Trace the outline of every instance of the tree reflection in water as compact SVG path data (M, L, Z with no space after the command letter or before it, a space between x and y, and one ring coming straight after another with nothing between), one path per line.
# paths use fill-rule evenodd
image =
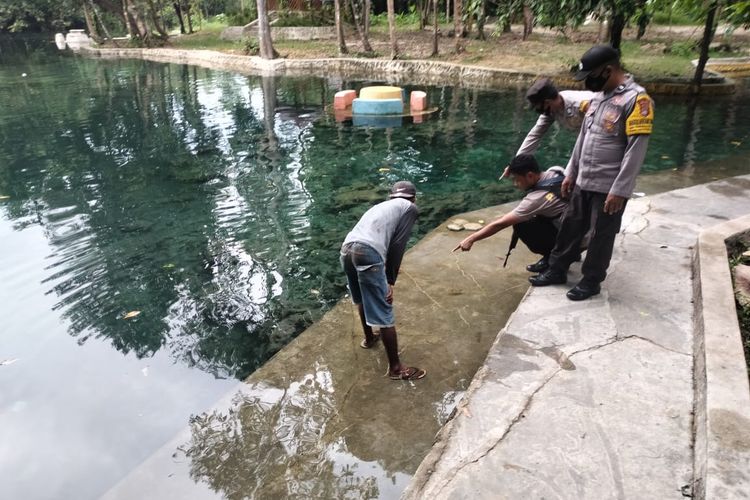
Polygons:
M314 372L288 384L287 389L278 389L260 384L237 393L226 411L217 411L192 417L190 424L192 441L180 450L190 460L192 479L205 482L214 490L229 498L343 498L362 499L379 498L378 475L370 475L364 471L364 462L359 461L347 452L345 438L329 434L327 427L336 416L336 404L330 372L324 366L316 366ZM389 480L381 470L381 480Z

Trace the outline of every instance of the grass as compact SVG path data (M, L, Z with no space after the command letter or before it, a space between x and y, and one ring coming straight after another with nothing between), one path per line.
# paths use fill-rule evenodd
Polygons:
M536 31L528 41L521 41L518 33L491 36L487 28L488 40L480 41L472 37L463 39L464 53L455 54L455 39L444 36L439 37L440 55L433 59L456 63L517 70L548 75L565 74L578 60L581 54L593 43L594 33L582 29L569 38L553 33ZM623 61L627 69L636 75L639 82L674 77L691 77L694 71L691 60L698 57L693 42L693 34L666 33L662 31L646 40L637 41L629 39L623 42ZM243 42L222 41L218 36L226 26L224 20L214 20L203 23L201 31L193 34L174 37L170 40L170 46L186 49L208 49L236 53L243 53ZM273 44L282 57L295 58L325 58L338 56L336 40L314 41L278 41ZM428 31L421 31L402 19L398 27L398 40L402 58L427 59L431 51L432 34ZM371 42L377 57L387 57L390 51L387 26L380 23L371 27ZM347 43L351 57L358 57L361 46L356 36L351 32L347 37ZM735 38L732 45L748 46L748 39L739 43ZM449 26L441 25L442 33L447 33ZM714 56L726 57L732 54L718 53Z

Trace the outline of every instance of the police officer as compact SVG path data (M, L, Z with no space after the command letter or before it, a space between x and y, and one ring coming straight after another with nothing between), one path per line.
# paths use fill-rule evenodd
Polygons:
M489 237L508 227L513 227L511 250L519 238L534 253L541 255L541 260L525 267L528 271L538 273L544 271L548 265L548 257L555 244L561 216L566 206L566 202L560 198L560 189L564 170L560 167L552 167L543 173L533 155L523 154L513 158L508 167L509 175L518 189L526 193L524 198L511 212L500 217L481 229L462 240L453 250L470 251L474 243Z
M550 79L543 78L534 82L527 92L526 97L532 108L540 115L535 125L528 133L516 155L527 154L533 154L538 148L540 141L555 121L568 130L578 132L589 104L596 93L589 91L574 91L570 90L558 91Z
M583 279L566 294L570 300L584 300L600 292L600 283L605 279L613 249L615 237L620 228L622 216L627 200L632 194L637 176L643 163L652 129L654 114L653 102L646 93L621 66L618 52L609 45L599 45L591 48L582 56L574 79L583 80L588 91L602 92L591 101L565 174L561 191L564 196L570 196L568 208L563 216L555 246L550 255L549 267L544 273L528 278L533 286L542 286L567 283L567 269L578 254L582 237L593 224L593 232L582 268Z

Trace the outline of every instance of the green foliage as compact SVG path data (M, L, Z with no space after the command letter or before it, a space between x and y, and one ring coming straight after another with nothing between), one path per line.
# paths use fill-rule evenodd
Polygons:
M331 26L334 24L333 13L329 8L322 9L303 12L289 11L282 11L278 13L278 20L274 23L273 27L312 27Z
M416 5L413 4L409 6L409 11L406 13L395 13L395 23L397 27L405 27L414 26L419 24L419 13L416 9ZM384 12L378 15L374 15L370 17L371 26L388 26L387 12Z
M728 22L735 26L743 26L746 28L750 28L750 0L744 0L742 1L737 1L732 3L726 7L726 18Z
M61 31L71 27L82 27L84 23L82 13L74 0L0 0L0 32L51 31Z
M253 37L250 37L243 40L242 45L243 43L243 52L247 55L254 56L260 54L260 45L258 39Z
M697 54L698 48L697 42L695 41L685 40L687 41L679 41L673 42L665 48L665 53L672 54L681 57L693 57Z

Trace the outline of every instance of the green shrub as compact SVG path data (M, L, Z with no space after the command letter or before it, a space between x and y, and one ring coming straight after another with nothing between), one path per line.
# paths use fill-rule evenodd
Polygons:
M675 55L681 57L691 57L697 55L697 42L693 41L681 41L677 42L674 42L665 48L665 53Z
M243 47L243 52L248 55L258 55L260 51L260 48L258 39L251 37L244 39L242 43Z

